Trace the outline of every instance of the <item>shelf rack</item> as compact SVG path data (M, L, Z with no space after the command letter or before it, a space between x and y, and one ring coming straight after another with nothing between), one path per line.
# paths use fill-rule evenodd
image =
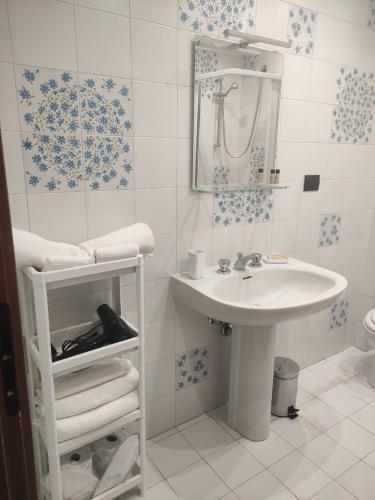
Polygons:
M92 442L120 429L132 422L139 421L140 454L137 472L122 483L99 495L92 497L96 500L108 500L113 499L139 485L143 497L145 489L144 471L145 461L145 375L144 352L144 259L142 255L130 258L47 272L39 272L32 267L26 267L23 271L23 279L27 319L26 330L26 340L29 375L29 383L34 429L34 437L38 448L36 452L40 497L55 500L63 500L60 467L60 456ZM139 351L139 409L95 430L90 431L75 438L59 443L57 434L56 421L54 379L62 375L84 368L102 360L117 356L121 356L135 350ZM138 332L138 337L112 344L55 362L51 358L51 342L57 345L66 339L74 337L88 330L94 323L86 322L55 331L50 330L50 320L48 302L48 290L107 279L112 280L112 308L125 318L123 290L125 275L136 273L137 315L137 329L126 320L131 327ZM35 413L35 391L37 383L42 387L45 419L41 420ZM42 478L49 472L51 489L50 494L45 491Z

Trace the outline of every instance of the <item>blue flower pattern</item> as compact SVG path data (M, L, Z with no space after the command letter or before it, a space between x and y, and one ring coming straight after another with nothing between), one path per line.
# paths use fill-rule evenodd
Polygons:
M225 29L247 32L253 31L255 26L255 0L179 0L178 15L180 27L198 32L208 33L213 35L222 36Z
M269 221L271 217L273 205L273 193L271 189L261 189L253 191L242 191L218 192L214 193L214 209L213 220L214 224L227 226L231 225L248 224L265 221Z
M193 349L193 350L178 354L176 357L176 390L179 390L190 385L197 384L201 382L208 377L208 369L207 365L208 357L208 347L206 346Z
M314 53L318 16L317 12L295 5L290 5L288 21L288 38L291 43L290 51L295 54L311 57Z
M374 29L375 29L375 0L369 0L368 15L368 27Z
M212 72L217 70L218 60L216 53L212 51L204 49L200 49L196 51L195 62L195 74L197 75ZM216 90L216 86L218 81L219 80L211 78L206 80L201 80L201 98L211 98Z
M340 214L330 214L322 216L320 225L319 246L320 247L330 246L335 245L339 242L342 218Z
M340 72L337 81L337 103L333 111L333 117L331 131L331 141L338 143L367 144L372 137L373 128L371 124L374 116L373 111L375 104L375 86L374 73L370 71L362 71L357 68L353 68L345 66L340 68Z
M75 190L124 189L128 188L132 179L132 142L128 136L132 134L132 108L129 82L123 79L85 75L80 75L80 85L76 73L71 72L18 66L16 72L21 129L30 132L22 134L22 146L24 165L28 191L64 191Z
M330 313L330 324L329 329L331 330L342 327L347 323L348 317L349 302L343 299L339 299L331 308Z

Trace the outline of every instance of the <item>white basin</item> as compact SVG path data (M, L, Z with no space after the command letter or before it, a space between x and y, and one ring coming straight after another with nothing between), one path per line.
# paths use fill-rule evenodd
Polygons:
M247 267L245 271L232 270L231 274L218 274L216 266L206 269L206 276L199 280L191 280L186 273L172 275L174 296L191 308L209 317L233 324L233 330L231 348L231 364L228 423L248 439L259 441L266 439L269 434L270 415L272 391L275 336L277 324L315 313L332 305L347 286L347 281L343 276L319 267L291 258L288 264L265 264L260 268Z

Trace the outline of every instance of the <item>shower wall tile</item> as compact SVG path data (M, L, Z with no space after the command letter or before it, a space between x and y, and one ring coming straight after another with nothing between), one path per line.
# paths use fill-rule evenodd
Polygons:
M127 78L131 76L130 26L129 18L109 13L81 7L75 7L75 13L77 44L77 49L78 69L80 72L98 74L107 76Z
M131 24L132 28L131 38L132 50L132 77L135 79L156 82L173 84L177 84L177 29L133 19Z
M214 209L213 218L214 224L230 225L245 224L249 224L259 222L268 221L272 218L273 200L273 195L272 190L265 189L247 192L236 191L228 192L219 192L214 194Z
M83 7L88 7L93 9L102 10L110 13L122 15L127 16L129 15L129 0L107 0L104 2L101 0L74 0L76 5L79 5Z
M301 6L290 4L289 10L288 33L288 38L291 45L290 51L295 54L305 56L312 57L314 53L317 27L318 23L318 13L315 11L301 7Z
M177 7L177 0L159 0L157 3L153 0L130 0L131 16L134 18L170 26L176 27L177 23L176 9Z
M2 130L8 130L19 131L19 123L17 103L17 98L14 74L12 64L0 63L0 118Z
M200 348L195 348L194 350L176 354L176 390L180 390L191 385L199 384L208 377L208 360L209 356L208 345Z
M146 222L151 226L155 234L176 234L176 189L172 188L161 188L159 189L137 189L135 192L135 216L137 222Z
M153 188L176 187L177 153L177 142L175 138L134 137L134 163L137 167L135 171L135 188Z
M72 71L77 68L73 6L60 2L46 2L42 0L13 0L8 3L9 19L13 53L15 63ZM55 28L58 22L58 29Z
M223 0L220 2L208 2L205 0L198 0L194 1L188 0L179 0L178 5L178 11L179 27L185 29L193 31L206 33L222 37L224 29L228 29L237 31L250 32L254 30L256 9L255 0L238 0L234 3L229 0Z
M288 3L278 0L271 0L261 1L261 0L257 2L256 9L256 34L262 36L270 37L276 39L285 40L287 35L288 15Z

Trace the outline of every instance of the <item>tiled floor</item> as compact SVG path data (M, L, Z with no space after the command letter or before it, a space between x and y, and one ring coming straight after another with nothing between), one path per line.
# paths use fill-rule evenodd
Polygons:
M272 417L271 434L268 440L257 443L244 439L225 424L225 407L201 416L153 439L148 442L147 500L236 500L291 500L295 499L332 500L375 500L375 390L367 384L365 373L375 355L351 348L342 353L302 371L300 375L299 393L300 417L295 420ZM138 498L134 493L126 498Z

